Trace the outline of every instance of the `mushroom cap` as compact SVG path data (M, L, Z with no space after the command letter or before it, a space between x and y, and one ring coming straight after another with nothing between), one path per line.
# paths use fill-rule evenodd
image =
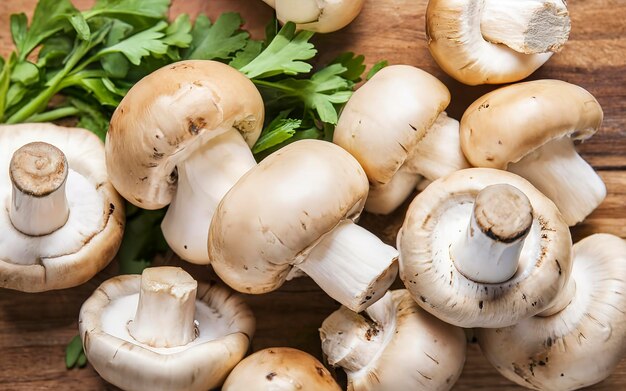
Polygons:
M344 108L334 133L333 142L350 152L363 167L370 181L376 186L388 183L408 157L440 114L450 102L450 93L443 83L429 73L408 65L392 65L384 68L354 93Z
M176 166L209 140L233 128L237 129L251 147L256 141L262 129L264 116L264 106L260 94L251 81L234 68L219 62L203 60L185 60L163 67L140 80L129 91L113 114L106 140L107 165L112 182L122 196L135 205L145 209L159 209L170 203L176 188Z
M248 391L252 389L260 391L264 390L271 391L337 391L341 390L327 369L315 358L309 354L296 349L284 347L264 349L253 354L244 359L235 367L226 380L221 390L226 391Z
M373 349L379 349L371 362L364 362L365 366L357 371L348 371L348 390L355 391L378 390L413 390L417 389L438 390L450 390L462 372L466 354L466 339L462 329L443 322L420 308L415 302L407 290L394 290L389 292L365 311L369 319L360 314L355 313L343 306L324 321L320 330L323 351L330 359L334 357L342 358L344 349L351 347L339 344L341 335L334 335L330 333L345 334L351 333L349 329L360 328L359 340L360 350L369 350L368 345L376 345ZM357 352L354 356L357 360L365 356Z
M121 242L125 222L123 201L110 182L107 174L103 142L94 134L86 129L63 127L45 123L0 125L0 201L2 205L0 214L0 287L29 292L36 292L73 287L84 283L109 264L115 255ZM9 215L12 187L9 172L9 166L13 153L25 144L36 141L44 142L55 146L65 154L69 168L66 187L70 215L64 226L49 234L40 236L25 235L13 226Z
M325 235L346 219L354 220L361 214L368 192L368 182L363 169L349 153L334 144L318 140L302 140L293 143L270 155L243 176L221 201L212 220L209 236L209 253L213 268L222 280L236 290L247 293L264 293L281 287L293 265L306 258L310 250Z
M135 341L128 332L126 325L135 315L141 283L141 275L124 275L111 278L103 283L83 305L80 312L79 329L86 356L100 376L109 382L125 390L207 390L221 385L234 366L245 356L255 328L254 316L243 300L228 289L214 284L198 283L196 303L196 316L199 328L199 335L195 340L183 346L168 348L154 348Z
M528 76L541 66L551 57L552 53L530 54L519 53L502 44L496 44L486 41L481 31L481 17L484 7L484 0L429 0L426 12L426 33L428 40L429 49L434 59L445 72L457 80L467 85L490 84L498 84L518 81Z
M275 9L277 18L283 23L290 21L297 23L297 28L301 30L305 30L323 33L334 32L346 26L356 18L362 9L365 0L262 0Z
M473 168L459 171L435 181L414 199L410 206L398 237L398 249L400 253L400 278L420 306L445 322L464 327L502 327L511 325L540 312L550 305L565 284L571 269L571 236L568 228L554 204L527 181L516 175L505 171L483 168ZM465 277L456 267L450 256L449 246L465 234L477 194L486 187L498 184L512 185L525 194L533 207L533 222L522 248L516 273L507 281L500 283L479 283Z
M476 331L481 348L486 357L504 377L524 387L540 390L573 390L589 386L603 380L612 373L626 353L626 316L624 312L626 305L626 240L607 234L596 234L582 240L573 246L574 262L571 278L576 282L576 291L570 304L561 311L549 317L537 316L522 320L514 326L498 329L482 329Z
M469 162L474 166L506 169L509 163L516 163L529 153L551 141L566 136L576 140L584 140L594 135L602 123L603 113L598 101L587 91L581 87L559 80L537 80L507 86L493 91L476 100L466 111L462 117L460 126L461 146Z

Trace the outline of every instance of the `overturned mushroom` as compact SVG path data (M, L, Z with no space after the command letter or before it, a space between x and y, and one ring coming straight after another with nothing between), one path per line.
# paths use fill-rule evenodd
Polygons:
M0 211L0 287L29 292L35 292L72 287L84 283L105 267L113 258L121 242L124 223L124 208L123 201L109 181L105 163L104 144L94 134L84 129L62 127L50 124L33 123L16 125L0 126L0 200L2 204Z
M607 378L620 362L626 351L626 243L623 239L609 234L596 234L580 241L573 247L574 259L573 270L567 289L563 289L559 295L559 304L549 316L537 316L522 320L514 326L498 329L486 329L476 330L479 343L484 354L502 375L520 385L531 389L557 391L572 390L590 386Z
M606 186L590 165L579 156L574 147L574 140L585 140L594 135L602 123L603 113L599 103L589 92L578 86L558 80L538 80L504 87L487 94L475 101L466 111L461 121L461 146L468 160L475 166L506 169L527 179L556 204L568 225L574 225L581 221L601 203L606 195Z
M444 71L459 81L468 85L505 83L518 81L528 76L547 61L554 52L559 52L569 37L570 19L564 0L430 0L426 13L426 29L431 54Z
M182 269L173 267L146 268L142 275L128 275L115 277L103 283L82 306L80 313L79 328L86 356L100 376L109 382L125 390L206 390L221 385L230 371L246 354L254 329L254 317L243 301L225 288L212 284L198 283Z
M397 208L415 189L422 176L429 180L434 180L457 170L469 167L460 147L458 121L448 117L444 111L450 100L450 94L446 87L433 76L415 67L404 65L395 65L384 68L354 93L343 110L334 134L333 142L350 152L363 167L372 186L365 209L374 213L388 214Z
M134 85L119 105L112 117L106 143L107 164L113 184L123 197L135 205L145 209L158 209L170 204L162 225L164 236L171 248L182 258L188 261L201 264L209 263L206 243L212 215L221 198L244 173L256 164L250 148L258 138L263 125L264 109L262 98L252 82L232 67L215 61L182 61L157 70Z
M313 31L323 33L332 32L340 29L346 26L356 18L362 9L365 0L262 0L275 9L277 19L284 23L291 21L297 24L298 29Z
M352 156L334 144L317 140L302 140L293 143L272 154L245 175L222 200L218 207L210 229L209 250L214 270L225 282L238 291L257 294L272 291L281 286L293 268L301 269L309 276L331 297L355 311L360 311L382 297L395 278L397 269L397 251L366 230L353 222L360 214L367 196L368 184L364 171Z
M568 277L571 269L571 239L569 230L553 203L524 179L508 172L491 169L478 168L462 170L433 182L412 202L398 237L398 248L400 252L400 277L414 298L421 307L446 322L463 327L501 327L514 324L523 319L549 309Z
M323 322L320 332L323 350L330 364L343 367L348 375L348 391L386 390L450 390L460 375L465 361L466 341L462 329L445 323L418 307L407 290L397 290L388 293L380 300L368 308L365 314L357 314L344 307L333 313Z
M222 387L222 391L264 391L341 391L339 387L329 372L317 359L305 352L293 348L280 347L276 348L268 348L257 352L242 360L233 370Z

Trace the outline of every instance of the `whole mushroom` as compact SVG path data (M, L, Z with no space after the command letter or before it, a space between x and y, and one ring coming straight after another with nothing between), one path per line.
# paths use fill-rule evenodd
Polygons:
M269 292L280 287L291 273L298 269L306 273L331 297L355 311L360 311L382 297L395 278L397 269L397 251L354 222L360 215L368 192L367 178L357 161L346 151L331 143L318 140L301 140L293 143L272 154L243 176L220 202L211 225L209 239L209 250L213 268L223 281L238 291L256 294Z
M446 87L435 77L417 68L406 65L392 65L384 68L355 92L344 108L334 133L333 142L350 152L364 168L371 186L365 209L370 212L384 214L392 213L415 189L422 177L432 180L469 166L460 148L458 121L448 117L444 111L450 101L450 94Z
M174 267L157 267L145 269L141 275L125 275L112 278L104 282L83 305L80 312L79 329L86 356L97 372L107 381L125 390L182 390L206 390L221 385L234 366L246 355L254 330L254 317L242 299L234 295L227 289L214 284L197 283L185 270Z
M612 373L626 353L626 240L607 234L596 234L582 240L574 245L574 261L572 273L567 289L561 290L558 311L550 316L537 316L523 320L512 326L504 328L476 330L479 343L487 359L502 375L520 385L531 389L557 391L573 390L589 386L604 380Z
M242 360L233 370L225 381L222 391L247 391L251 390L260 391L337 391L341 390L327 369L317 359L305 352L293 348L280 347L276 348L268 348L257 352Z
M43 123L0 126L0 199L2 203L0 214L0 287L29 292L36 292L73 287L84 283L105 267L112 260L120 245L124 226L124 203L110 182L105 163L104 145L96 135L84 129L64 127Z
M365 314L358 314L343 306L324 321L320 330L323 351L331 365L342 367L348 374L348 391L390 390L450 390L460 375L465 361L466 346L465 335L462 329L445 323L420 308L415 302L407 290L389 291L383 298L365 310Z
M298 29L313 31L321 33L333 32L346 26L356 18L362 9L365 0L262 0L276 10L276 17L282 24L290 21L296 23Z
M256 164L250 148L258 139L263 125L264 105L259 92L249 79L232 67L215 61L189 60L168 65L145 77L133 86L113 114L106 142L107 164L112 182L121 195L136 206L146 209L158 209L170 204L161 226L166 240L171 248L182 258L193 263L209 264L207 245L208 230L214 211L222 197L241 176Z
M426 12L426 30L430 52L436 61L446 73L463 83L470 85L507 83L518 81L528 76L546 62L554 52L560 51L568 38L570 30L570 20L565 0L430 0Z
M574 225L581 221L601 203L606 195L606 188L602 180L588 163L579 156L574 146L574 140L584 141L594 135L602 123L603 113L598 101L582 87L558 80L537 80L500 88L479 98L465 112L461 121L461 146L467 158L474 166L505 169L524 177L555 203L568 225Z
M414 199L410 206L398 237L398 247L400 254L400 277L419 305L443 321L462 327L502 327L511 325L541 312L548 313L553 309L559 291L564 287L571 270L571 235L555 205L523 178L504 171L482 168L460 170L432 183Z

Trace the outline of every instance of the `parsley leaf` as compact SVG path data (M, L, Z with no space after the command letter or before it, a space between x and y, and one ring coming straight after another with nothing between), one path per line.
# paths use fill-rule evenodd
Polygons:
M257 154L287 140L293 136L302 123L302 120L287 118L289 111L283 111L266 127L261 135L252 149L253 154Z
M66 353L65 360L66 368L69 369L73 368L77 366L82 367L86 365L86 357L83 350L82 342L79 335L75 335L66 347Z
M192 40L189 49L183 54L183 58L188 59L223 59L227 60L232 58L232 53L239 51L245 47L250 34L239 30L244 21L238 13L224 13L212 24L206 16L202 15L197 18L195 25L192 31Z

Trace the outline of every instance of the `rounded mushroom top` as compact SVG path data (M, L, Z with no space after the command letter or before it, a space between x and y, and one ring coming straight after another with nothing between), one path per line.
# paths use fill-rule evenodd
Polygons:
M158 209L170 203L176 187L176 165L185 159L209 140L233 128L239 131L250 146L256 142L262 129L264 114L264 106L260 94L251 81L234 68L219 62L203 60L185 60L166 66L145 77L133 86L117 108L112 117L106 143L107 164L113 184L123 197L137 206L148 209Z
M414 199L410 206L398 237L398 249L400 253L400 277L419 305L445 322L464 327L501 327L510 325L543 311L553 302L569 276L571 268L571 238L568 227L553 203L523 178L505 171L483 168L474 168L458 171L432 183ZM452 254L457 243L464 244L464 238L468 235L478 238L478 234L468 224L473 217L476 195L488 186L504 184L514 187L526 196L532 207L532 223L525 239L519 248L519 260L512 272L512 276L502 282L487 283L466 277ZM470 256L473 262L487 268L497 260L475 259ZM493 243L478 243L487 251L496 243L507 243L493 239ZM473 257L483 257L483 253L475 252ZM494 234L487 230L487 237ZM475 249L466 251L471 255Z
M251 389L273 391L340 391L339 387L327 369L319 361L309 354L296 349L284 347L264 349L253 354L244 359L235 367L226 380L221 390L226 391L247 391Z
M165 300L185 301L191 298L193 322L195 326L195 339L181 346L159 347L137 341L133 336L138 331L131 326L140 321L137 316L141 307L145 305L140 296L146 293L142 284L143 277L139 275L124 275L111 278L100 285L80 309L79 330L86 356L97 372L107 381L123 389L134 390L207 390L221 385L232 368L246 355L255 327L254 316L244 301L229 290L214 283L197 283L197 293L195 298L188 296L190 286L195 292L196 286L182 269L167 267L145 269L150 273L152 294L167 297L155 299L154 303ZM171 306L161 307L157 305L151 308L146 304L146 309L162 319L160 323L153 320L143 324L157 332L169 333L169 326L164 330L163 321L178 311L163 312L177 307ZM176 274L175 278L161 279L161 275L172 272Z
M392 65L384 68L355 92L344 108L334 133L333 142L350 152L361 164L373 184L387 184L397 171L401 167L439 115L450 103L450 93L443 83L429 73L408 65Z
M35 292L72 287L84 283L105 267L114 256L121 242L124 225L124 203L109 181L105 163L104 145L96 135L85 129L64 127L43 123L0 126L0 228L0 287L29 292ZM43 219L49 219L49 214L68 213L66 217L62 215L61 226L49 233L33 235L23 233L13 224L10 212L13 205L31 225L43 224ZM56 192L60 194L51 201L49 211L37 210L39 205L34 205L38 200L42 201Z
M302 140L293 143L272 154L243 176L221 201L213 218L209 238L209 252L214 270L230 287L246 293L264 293L278 288L284 281L293 264L305 259L311 249L326 234L347 218L353 220L359 216L368 193L368 184L366 176L359 164L349 153L332 143L316 140Z
M576 243L573 248L574 257L572 275L575 288L568 305L559 312L550 316L537 316L522 320L514 326L497 329L477 329L477 336L483 352L489 361L507 378L522 386L538 390L571 390L583 388L602 381L612 373L626 353L626 316L624 312L626 305L626 241L613 235L605 234L595 234Z
M602 123L603 113L598 101L587 91L581 87L560 80L537 80L507 86L488 93L477 100L467 109L461 120L460 127L461 147L469 162L474 166L506 169L509 163L514 163L520 160L526 155L552 140L563 137L570 137L576 140L584 140L594 135Z
M277 18L283 23L290 21L296 23L298 29L318 32L323 33L334 32L346 26L356 18L362 9L365 0L263 0L275 9Z
M331 365L343 367L348 374L348 389L356 391L377 390L411 390L415 389L448 390L452 387L460 375L465 361L466 345L465 336L462 329L445 323L420 308L415 302L407 290L388 291L385 296L366 310L366 315L353 312L343 306L325 319L320 330L323 351Z
M426 15L426 31L430 51L436 61L445 72L459 81L468 85L508 83L518 81L528 76L546 62L552 55L551 51L558 51L569 35L570 21L564 2L559 0L540 2L536 1L498 0L429 0Z

